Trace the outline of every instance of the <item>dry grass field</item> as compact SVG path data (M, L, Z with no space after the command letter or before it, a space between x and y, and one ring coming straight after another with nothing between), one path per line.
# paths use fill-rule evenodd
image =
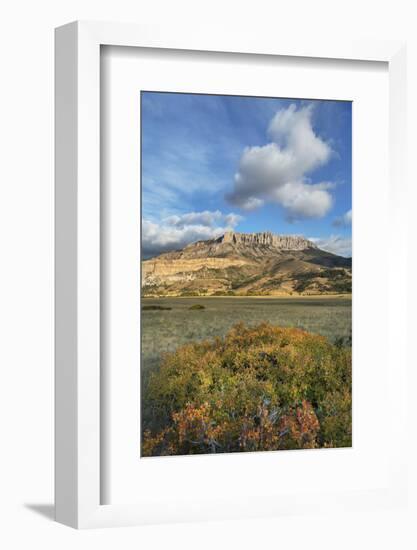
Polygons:
M240 321L251 327L264 321L276 326L301 328L310 332L323 335L333 342L343 339L346 344L351 336L351 297L327 297L298 297L282 298L244 297L146 298L142 300L142 374L156 366L160 361L161 353L174 350L183 344L219 336L223 337L230 328ZM204 306L204 309L189 309L198 304Z

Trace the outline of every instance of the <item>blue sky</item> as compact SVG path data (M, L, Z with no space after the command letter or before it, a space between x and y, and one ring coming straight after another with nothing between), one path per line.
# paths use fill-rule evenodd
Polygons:
M148 92L141 92L142 221L142 244L144 256L149 256L184 246L192 241L220 236L226 229L244 232L270 231L281 234L297 234L313 239L320 247L345 256L351 255L351 103L347 102Z

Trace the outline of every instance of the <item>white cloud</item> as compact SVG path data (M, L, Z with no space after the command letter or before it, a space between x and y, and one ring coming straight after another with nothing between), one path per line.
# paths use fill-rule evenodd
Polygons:
M192 212L180 215L174 215L169 217L164 220L166 224L181 228L191 225L201 225L209 227L215 227L217 224L222 223L227 225L234 226L241 221L242 217L234 213L224 214L220 210L212 211L207 210L200 212Z
M289 219L302 218L321 218L332 208L333 200L329 190L335 185L328 182L312 184L306 175L328 162L332 154L330 146L314 133L311 121L313 105L298 108L293 104L286 109L278 111L269 124L268 133L272 141L264 146L246 147L240 159L238 171L235 175L233 191L227 197L230 203L247 210L252 210L260 207L268 199L282 205L286 209Z
M219 237L227 231L232 231L243 218L235 213L224 214L218 210L214 211L192 212L180 215L174 215L166 218L159 222L155 222L145 218L142 221L142 250L145 258L176 249L180 249L192 242L210 239Z
M352 257L352 242L351 238L343 237L339 235L332 235L325 238L318 238L312 237L308 238L320 249L342 256L347 257Z
M349 210L341 216L337 217L333 222L333 225L336 227L347 226L351 225L352 221L352 210Z

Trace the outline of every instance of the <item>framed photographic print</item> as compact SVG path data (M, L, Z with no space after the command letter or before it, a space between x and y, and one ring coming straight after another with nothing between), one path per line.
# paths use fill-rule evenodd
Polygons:
M395 43L281 43L272 37L259 37L249 45L244 37L221 32L215 39L203 30L182 34L107 23L73 23L56 30L56 520L77 527L260 516L305 511L401 505L405 497L404 451L405 383L405 299L397 287L406 281L404 249L395 245L407 233L402 212L404 129L404 45ZM386 445L386 432L395 428L395 445Z

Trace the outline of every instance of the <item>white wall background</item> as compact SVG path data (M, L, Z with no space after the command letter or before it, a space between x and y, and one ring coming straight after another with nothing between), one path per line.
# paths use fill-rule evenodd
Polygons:
M204 3L193 0L15 0L2 5L0 24L1 57L0 114L0 245L0 430L0 546L5 549L28 548L130 548L251 548L273 547L302 548L416 548L417 535L412 521L417 514L413 509L375 514L335 516L283 517L271 520L150 527L78 532L52 522L53 478L53 28L75 19L107 20L177 25L212 24L214 34L216 24L245 27L252 34L267 28L278 34L337 36L395 38L408 40L409 183L410 230L415 238L410 240L410 281L417 263L412 258L417 237L417 217L413 215L416 199L413 165L417 143L414 127L417 121L415 99L417 95L417 48L416 17L412 0L352 0L341 2L326 0L269 1L213 0ZM410 459L416 456L414 412L410 407ZM410 296L410 336L413 341L415 298ZM410 371L410 399L417 389L415 373ZM415 474L412 470L412 503L416 502ZM387 434L388 445L393 434Z

